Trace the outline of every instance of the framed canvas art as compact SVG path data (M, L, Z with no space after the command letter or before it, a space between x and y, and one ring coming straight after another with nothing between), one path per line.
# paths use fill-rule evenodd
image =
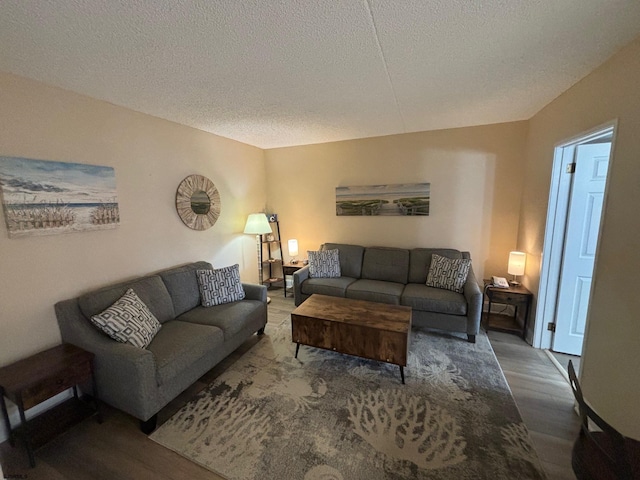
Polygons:
M120 219L116 190L115 170L111 167L11 157L0 157L0 187L5 220L10 238L33 235L46 235L91 230L111 229L119 225Z
M413 184L391 184L364 186L356 186L336 187L336 216L380 216L387 215L410 216L428 216L430 204L430 183L415 183Z

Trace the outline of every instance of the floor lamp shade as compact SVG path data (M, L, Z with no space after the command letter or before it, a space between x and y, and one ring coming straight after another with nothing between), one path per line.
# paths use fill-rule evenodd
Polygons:
M245 234L253 234L258 235L270 233L272 232L272 230L267 219L266 214L262 213L253 213L248 216L244 231Z

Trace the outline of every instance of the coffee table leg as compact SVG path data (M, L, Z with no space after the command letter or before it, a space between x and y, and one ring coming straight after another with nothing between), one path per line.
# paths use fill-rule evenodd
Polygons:
M297 343L295 355L296 360L297 358L300 345L300 343Z
M403 366L399 366L400 370L402 384L405 384L404 370Z

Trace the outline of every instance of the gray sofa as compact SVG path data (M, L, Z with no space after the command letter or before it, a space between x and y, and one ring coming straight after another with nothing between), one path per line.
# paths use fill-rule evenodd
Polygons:
M310 278L308 265L294 273L294 294L296 307L313 294L318 294L366 300L383 303L403 305L412 307L412 326L432 328L467 334L468 342L474 343L480 326L482 302L482 293L471 267L462 293L426 286L426 281L433 253L453 259L470 258L469 253L451 249L423 248L405 249L382 247L366 247L355 245L328 243L321 247L326 250L337 249L339 254L341 277L335 278Z
M55 309L63 341L76 345L95 354L94 367L97 392L99 399L138 418L145 433L149 433L155 428L158 411L200 377L232 352L254 333L262 334L267 321L267 292L265 286L244 284L245 300L205 308L201 305L196 270L213 268L208 262L197 262L102 288L56 304ZM147 348L139 348L113 340L90 323L89 318L101 312L121 297L131 287L156 317L162 326Z

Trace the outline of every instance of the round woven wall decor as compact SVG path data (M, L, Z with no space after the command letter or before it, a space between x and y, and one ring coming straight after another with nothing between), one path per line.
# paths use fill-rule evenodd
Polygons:
M200 175L190 175L181 182L177 190L176 197L176 206L178 214L185 225L194 230L205 230L213 226L219 217L221 209L220 195L213 182L209 179Z

